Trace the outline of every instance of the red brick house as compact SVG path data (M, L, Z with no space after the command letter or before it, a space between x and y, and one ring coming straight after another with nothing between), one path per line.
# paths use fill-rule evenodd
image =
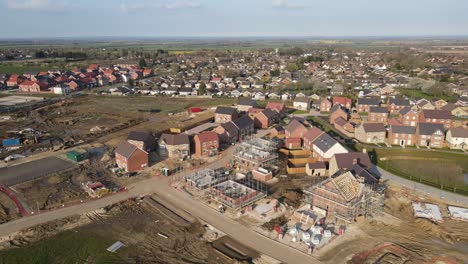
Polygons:
M408 100L399 98L390 98L387 105L388 109L388 112L392 113L390 114L395 114L397 113L404 108L409 106L410 105Z
M219 140L223 143L227 144L231 144L237 142L239 138L239 131L237 127L235 126L233 122L227 122L229 123L224 123L214 129L214 132L218 134Z
M215 111L215 115L214 119L215 123L222 124L222 123L226 123L232 121L238 117L237 109L229 107L218 106Z
M143 77L148 77L153 75L153 70L151 69L144 69L143 72Z
M362 113L369 112L369 108L372 107L377 107L380 105L380 101L379 99L367 98L359 98L357 101L357 103L356 108L359 113Z
M278 121L279 114L275 111L268 108L255 115L254 120L254 126L257 128L262 128L264 129L270 127L270 126Z
M446 110L422 110L419 115L419 122L429 123L442 124L443 124L445 129L449 129L451 127L452 123L452 115L450 111Z
M415 110L408 106L399 111L399 114L398 119L401 124L407 126L417 126L419 119L419 113Z
M195 154L195 155L200 157L207 156L213 156L218 154L219 145L219 141L218 134L212 131L206 131L194 136Z
M369 110L368 118L368 122L377 123L386 123L388 118L388 109L385 107L370 107Z
M35 81L31 81L27 80L28 81L25 81L20 84L19 85L19 90L22 92L31 92L35 93L45 91L47 90L48 86L46 83L39 82Z
M123 169L128 172L136 172L141 170L148 166L148 153L141 149L127 142L124 142L118 145L115 151L115 157L116 163L119 168Z
M348 110L351 109L352 103L352 99L340 96L334 96L333 99L333 105L339 104L340 105Z
M326 98L324 98L320 103L320 111L323 112L330 112L331 106L332 108L332 103Z
M88 68L87 67L87 72L97 71L99 69L100 65L98 64L90 64Z
M334 127L341 132L345 134L348 133L354 133L355 127L356 124L354 124L346 120L341 117L339 117L334 120Z
M314 126L315 127L312 127L304 134L303 139L303 148L307 150L313 150L313 144L316 139L324 132L318 128Z
M391 126L389 130L388 137L388 141L390 144L404 146L408 146L416 144L416 127L414 126Z
M444 142L445 130L443 124L433 123L419 123L416 131L417 143L419 146L439 148L443 147Z
M21 78L16 74L12 74L8 79L6 82L6 85L9 87L17 87L21 81Z
M71 90L76 91L80 89L81 87L80 83L77 81L73 81L75 80L71 81L65 84L69 86Z
M285 128L285 137L288 138L293 137L302 138L305 133L307 132L307 128L299 121L297 119L293 119Z
M348 120L348 114L346 110L338 104L336 105L335 105L331 108L330 113L329 120L330 124L334 124L336 119L340 117L346 120Z

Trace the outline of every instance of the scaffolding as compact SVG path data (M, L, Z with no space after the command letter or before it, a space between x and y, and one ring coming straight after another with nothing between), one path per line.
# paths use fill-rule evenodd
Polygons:
M233 159L232 163L236 165L240 171L249 172L260 167L269 169L270 168L274 168L279 156L277 152L278 148L278 143L275 141L258 138L253 138L249 140L236 145L236 151L233 155Z
M203 169L184 176L184 180L187 184L187 186L194 187L200 190L204 190L224 181L228 180L230 175L230 170L221 167L216 169Z

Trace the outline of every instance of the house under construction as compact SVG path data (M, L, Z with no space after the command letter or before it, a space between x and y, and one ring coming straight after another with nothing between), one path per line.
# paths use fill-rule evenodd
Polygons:
M236 167L243 172L249 172L260 167L269 169L274 167L277 162L279 156L277 152L278 148L278 144L274 141L257 138L254 138L247 141L241 143L236 146L236 151L233 156L232 164Z
M231 208L236 209L241 208L248 205L253 203L256 201L265 197L267 193L264 193L240 183L233 180L229 180L210 187L210 193L213 199Z
M188 186L198 188L196 189L203 190L209 188L221 182L228 180L230 175L230 170L223 168L219 168L215 169L203 169L184 176L184 179Z
M371 216L383 210L384 200L384 188L377 185L369 186L358 181L350 171L348 171L335 177L330 177L323 181L304 190L307 202L326 211L328 219L334 219L338 223L351 223L357 216Z

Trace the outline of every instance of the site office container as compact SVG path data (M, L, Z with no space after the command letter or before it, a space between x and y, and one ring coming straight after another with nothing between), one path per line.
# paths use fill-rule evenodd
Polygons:
M6 138L8 139L3 139L2 141L2 145L6 147L11 146L21 145L21 139L19 138Z
M88 153L86 152L80 152L73 150L66 153L67 158L76 162L80 162L87 159L88 157Z

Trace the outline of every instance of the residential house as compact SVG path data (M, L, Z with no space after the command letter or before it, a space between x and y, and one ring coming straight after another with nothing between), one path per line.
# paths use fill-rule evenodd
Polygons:
M170 134L164 133L166 134L162 134L159 140L159 147L161 155L166 155L171 158L176 158L183 159L190 156L190 143L189 136L185 134Z
M249 136L253 134L254 130L254 123L252 119L248 116L245 116L238 118L231 122L237 127L238 131L239 140L243 140L247 138Z
M416 144L416 126L392 125L389 130L388 137L388 141L390 144L402 146L410 146Z
M340 118L340 117L345 120L348 120L348 111L339 104L335 104L330 110L329 120L330 124L334 124L336 119Z
M379 99L367 98L359 98L357 101L357 103L356 108L359 113L365 113L369 112L370 107L377 107L380 105L380 101Z
M156 143L156 141L154 137L151 133L144 131L131 131L128 136L127 138L127 142L138 147L139 148L147 152L150 152L154 150Z
M21 81L22 80L20 76L16 74L12 74L12 76L11 74L6 82L7 87L17 87Z
M279 120L279 114L275 111L268 108L267 108L255 115L254 120L254 126L257 128L261 128L265 129L269 127L273 124L278 122Z
M247 113L249 117L253 120L254 120L256 115L264 110L265 109L259 108L250 108Z
M123 142L116 147L115 154L115 160L118 167L128 172L136 172L141 170L148 166L149 161L147 152L139 148L138 147L127 142Z
M447 106L448 102L442 99L439 99L434 101L434 105L436 109L442 109L446 104Z
M441 110L446 110L451 112L452 116L456 117L457 118L468 118L468 106L462 106L451 103L446 104L448 105L443 106Z
M41 82L35 81L31 81L27 80L22 82L19 84L19 90L22 92L30 92L35 93L42 92L48 90L48 84Z
M419 119L419 115L418 111L415 110L408 106L406 107L405 107L399 111L398 121L403 125L408 126L417 126Z
M238 104L237 106L237 110L240 112L246 112L251 108L258 108L257 102L255 100L249 99L240 99Z
M340 105L348 110L350 110L352 106L352 99L346 97L338 96L334 96L332 100L332 104L335 105L339 104Z
M368 121L368 122L377 123L386 123L388 118L388 109L385 107L376 107L374 106L369 108Z
M231 122L224 123L214 129L214 130L218 135L219 139L221 143L230 144L232 144L238 141L239 137L239 131L236 125L231 121Z
M288 138L292 137L293 138L302 138L304 135L308 130L305 125L298 120L293 118L285 128L285 137Z
M348 170L352 169L353 165L357 163L358 164L365 168L370 169L373 167L368 154L364 152L350 152L348 153L340 153L336 154L330 159L329 164L329 175L334 175L337 171L342 170Z
M451 149L468 149L468 129L462 127L458 127L456 128L452 128L448 130L446 136L446 140L448 144Z
M320 161L326 161L330 160L333 156L334 155L340 153L346 153L349 151L339 143L336 140L326 133L322 133L316 140L314 140L312 148L313 152L313 157L317 158Z
M293 108L299 110L309 111L310 109L310 99L306 97L300 97L295 99L293 103Z
M215 123L222 124L222 123L226 123L232 121L238 117L238 114L236 109L235 108L220 106L218 106L215 111L214 118Z
M421 99L416 103L415 108L418 110L433 110L437 109L435 107L429 100L425 99Z
M212 156L214 156L218 154L219 145L219 141L218 134L212 131L206 131L194 136L195 155L199 157Z
M444 110L422 110L419 115L419 122L430 123L443 124L445 128L445 129L449 129L451 127L452 123L452 115L450 111Z
M382 123L363 123L356 127L355 132L355 138L361 142L368 143L383 143L385 142L386 134L386 129Z
M416 135L417 141L417 145L424 147L430 147L439 148L443 147L444 141L445 129L443 124L437 123L419 123L417 129Z
M409 100L398 98L390 98L387 105L388 109L388 113L389 112L392 114L396 114L402 109L406 107L410 106Z
M332 108L332 103L327 98L323 98L320 103L320 111L323 112L330 112L331 106Z
M317 127L313 126L314 127L309 128L305 134L303 136L303 147L304 149L312 151L313 149L313 142L324 132Z
M333 124L336 129L345 134L348 133L354 133L355 127L356 125L353 123L344 119L345 118L339 117L334 120L334 124Z

